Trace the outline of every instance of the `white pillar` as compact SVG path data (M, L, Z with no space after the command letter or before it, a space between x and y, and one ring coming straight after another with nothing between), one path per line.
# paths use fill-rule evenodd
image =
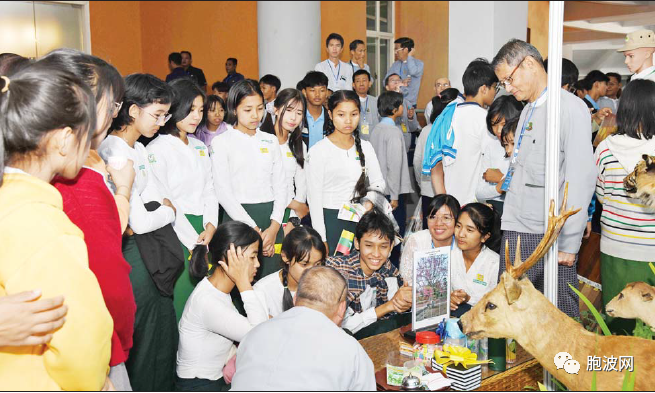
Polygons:
M513 38L526 40L527 33L528 1L470 1L464 2L450 1L449 6L449 76L452 86L459 89L463 94L462 76L468 64L476 58L481 57L491 61L500 48L509 40Z
M258 48L259 76L270 74L276 75L281 80L282 88L293 87L320 61L321 51L321 22L320 1L257 1L258 30Z

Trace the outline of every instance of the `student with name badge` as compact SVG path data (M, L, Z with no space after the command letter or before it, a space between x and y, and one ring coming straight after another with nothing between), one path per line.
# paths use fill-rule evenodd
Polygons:
M214 188L211 165L208 148L203 142L188 136L195 132L203 117L204 93L191 79L181 78L169 83L176 94L170 109L172 118L160 131L159 135L147 147L153 175L157 178L161 193L167 197L176 208L176 219L173 226L184 252L185 268L175 284L174 295L174 302L177 320L180 320L186 301L199 280L190 276L188 267L191 254L201 247L207 247L213 236L218 225L218 202Z
M328 100L328 113L327 136L310 149L306 162L307 168L308 198L312 224L326 244L329 253L334 254L343 230L354 233L356 222L337 219L339 211L345 205L358 201L371 190L384 192L385 184L374 149L368 141L361 141L358 127L360 112L360 103L357 94L351 91L337 91Z
M340 57L343 51L344 45L344 39L339 33L331 33L326 40L326 48L328 59L315 65L315 71L319 71L325 74L329 80L328 89L334 92L341 90L352 90L353 67L348 63L341 61Z
M281 244L283 235L281 226L287 202L287 187L278 139L273 135L261 131L258 127L264 113L264 98L257 81L247 79L236 83L230 90L227 104L228 110L227 117L228 129L211 142L214 185L219 202L224 212L221 222L236 220L246 223L262 234L263 250L262 266L258 273L258 279L278 270L281 262L280 255L276 251L275 244Z

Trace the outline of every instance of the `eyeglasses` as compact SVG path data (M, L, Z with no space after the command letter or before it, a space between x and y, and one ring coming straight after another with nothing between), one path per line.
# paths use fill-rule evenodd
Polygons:
M442 83L438 83L435 85L438 89L440 87L449 88L450 86L450 84L448 83L440 84Z
M454 220L454 218L453 217L449 215L445 216L431 215L433 216L428 216L428 220L431 221L436 221L437 223L440 221L443 223L447 225L451 224Z
M167 113L159 115L159 116L152 114L144 110L142 110L146 113L155 119L156 119L156 125L161 125L161 126L165 125L168 120L172 117L172 114Z
M503 81L499 81L496 86L496 93L497 95L501 88L507 89L507 86L512 84L513 82L513 76L514 74L518 69L527 57L527 56L521 60L507 78L506 77Z

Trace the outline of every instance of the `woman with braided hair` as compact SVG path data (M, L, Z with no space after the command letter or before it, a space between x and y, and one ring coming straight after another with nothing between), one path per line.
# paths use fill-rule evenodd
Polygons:
M332 94L328 101L328 117L326 121L326 137L311 147L306 160L307 172L307 189L312 225L320 235L329 252L333 253L344 229L354 234L356 222L337 219L338 211L345 205L360 201L370 190L384 191L385 184L374 149L368 141L361 141L358 128L360 112L359 98L356 93L346 90L341 90Z
M276 274L271 274L258 281L253 287L256 294L261 298L265 299L269 316L274 317L293 307L293 297L296 292L299 281L304 271L318 265L323 265L327 256L327 251L318 232L308 226L300 226L293 229L285 236L281 251L283 266Z

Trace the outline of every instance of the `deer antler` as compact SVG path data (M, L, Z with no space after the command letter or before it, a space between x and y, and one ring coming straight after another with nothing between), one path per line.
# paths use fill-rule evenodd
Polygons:
M573 210L573 208L566 210L568 194L568 182L565 186L565 190L559 216L554 216L554 201L551 199L549 210L548 225L544 236L534 251L525 262L520 263L520 236L517 240L517 246L516 251L515 264L511 269L507 269L511 276L517 279L521 277L528 270L540 259L545 255L557 238L564 224L569 217L580 211L580 209ZM509 265L509 250L507 242L506 245L506 265Z

